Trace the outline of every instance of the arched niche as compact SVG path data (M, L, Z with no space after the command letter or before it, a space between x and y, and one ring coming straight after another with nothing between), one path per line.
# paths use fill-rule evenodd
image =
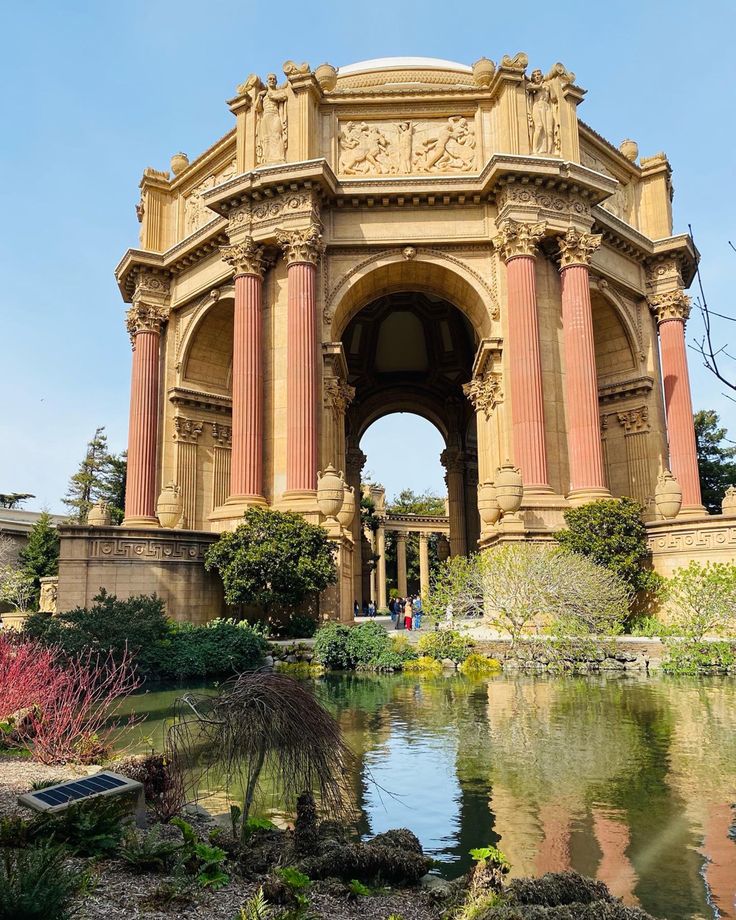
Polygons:
M598 377L619 375L637 370L638 365L635 333L615 303L600 291L592 288L591 299L596 366Z
M231 393L231 383L233 348L233 314L234 304L231 296L223 296L207 305L193 321L184 343L181 364L181 383L205 387L209 390L225 394Z

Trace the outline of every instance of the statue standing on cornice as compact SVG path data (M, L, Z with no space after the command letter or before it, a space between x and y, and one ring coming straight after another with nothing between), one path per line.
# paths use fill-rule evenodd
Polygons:
M555 153L559 142L558 134L559 130L555 109L556 98L553 93L551 80L543 77L542 70L535 69L532 73L526 87L528 107L528 118L530 134L531 152L535 155L549 155Z
M287 92L285 87L278 87L276 75L272 73L267 76L267 86L258 92L256 99L256 110L259 117L257 133L257 153L259 165L284 162L286 158L287 140L287 116L286 112Z

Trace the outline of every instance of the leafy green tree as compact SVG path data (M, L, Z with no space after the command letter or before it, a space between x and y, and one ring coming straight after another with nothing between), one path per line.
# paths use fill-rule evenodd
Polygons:
M8 509L17 509L30 498L34 498L35 495L28 493L20 493L15 492L11 493L0 493L0 507Z
M34 600L37 604L40 593L40 579L47 576L52 576L58 574L59 538L56 528L52 524L50 515L47 511L43 511L31 530L28 541L19 554L19 562L24 573L33 580Z
M416 493L411 489L405 488L387 505L387 510L391 513L413 513L419 515L425 515L436 516L445 514L445 499L428 491L421 493Z
M674 622L686 636L698 641L707 633L732 634L736 624L736 563L707 563L703 565L692 561L688 566L677 570L669 581L667 587L668 599L674 612Z
M695 431L700 481L703 504L710 513L720 513L723 496L728 487L736 484L736 445L727 440L727 429L721 426L718 414L713 410L700 410L694 414ZM734 446L726 446L729 442Z
M445 499L430 492L416 493L411 489L405 488L386 506L389 513L440 516L445 514ZM419 591L420 582L419 561L419 535L411 532L407 538L407 584L409 592L414 593ZM394 534L389 532L386 537L387 572L396 573L396 544ZM430 572L439 564L437 552L438 534L432 534L429 539Z
M232 606L257 605L267 613L279 608L293 608L318 597L319 593L337 580L333 546L322 526L307 522L300 514L256 508L246 512L243 522L234 532L223 533L219 539L208 551L205 558L205 569L218 571L223 582L226 602Z
M103 425L95 430L93 438L88 442L86 452L77 472L71 477L67 495L62 501L70 510L70 519L78 523L85 523L89 512L93 505L100 501L107 502L110 507L113 523L121 523L123 516L123 512L127 462L125 454L115 455L110 453Z
M556 538L563 547L579 555L587 557L614 572L635 592L652 592L658 589L661 580L649 567L651 555L646 543L646 529L642 519L643 507L631 497L591 502L564 512L567 529L556 534Z

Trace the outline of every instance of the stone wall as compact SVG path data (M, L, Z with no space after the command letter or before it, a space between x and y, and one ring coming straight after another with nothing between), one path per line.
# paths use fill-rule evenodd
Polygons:
M709 562L733 563L736 559L736 518L722 515L704 515L696 517L683 517L670 521L658 521L647 524L647 542L651 551L654 570L663 577L670 577L676 569L687 566L691 560L703 564Z
M574 639L558 644L540 639L520 639L514 649L509 639L499 639L478 641L475 651L501 662L505 670L521 669L535 671L561 670L583 672L620 672L627 671L646 672L659 670L668 652L660 639L623 636L615 639L585 640L576 652Z
M206 551L218 538L218 534L192 531L114 527L65 526L58 529L61 537L57 610L62 613L78 606L88 606L102 588L122 599L134 595L155 593L164 600L168 615L177 620L198 624L225 614L222 587L217 573L206 573L203 562Z

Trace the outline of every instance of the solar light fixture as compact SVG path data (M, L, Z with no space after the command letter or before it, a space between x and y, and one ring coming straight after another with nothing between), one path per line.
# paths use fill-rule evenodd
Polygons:
M111 796L125 794L134 794L136 798L135 814L137 826L145 826L145 797L142 783L109 771L102 771L90 776L76 780L68 781L26 793L18 797L18 803L39 812L54 813L61 811L78 802L100 796Z

